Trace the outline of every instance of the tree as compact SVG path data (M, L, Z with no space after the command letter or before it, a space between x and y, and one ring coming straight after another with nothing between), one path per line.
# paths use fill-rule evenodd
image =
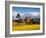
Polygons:
M20 18L20 14L17 14L16 18Z
M17 14L16 18L19 19L17 21L18 23L22 23L22 19L20 18L20 14Z

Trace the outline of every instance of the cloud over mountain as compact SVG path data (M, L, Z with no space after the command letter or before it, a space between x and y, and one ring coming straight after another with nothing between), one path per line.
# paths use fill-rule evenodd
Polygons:
M38 18L40 18L40 13L38 12L34 12L26 14L28 13L23 13L15 12L11 15L13 16L13 20L15 20L17 15L17 14L21 14L20 15L22 19L26 17Z

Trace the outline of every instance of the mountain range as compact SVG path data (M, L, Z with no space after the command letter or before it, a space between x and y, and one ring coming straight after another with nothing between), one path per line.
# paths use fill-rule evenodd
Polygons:
M37 15L31 14L24 14L20 16L22 17L20 18L25 19L27 17L36 18L40 18L40 14L35 14ZM15 20L16 18L16 16L12 16L12 19Z

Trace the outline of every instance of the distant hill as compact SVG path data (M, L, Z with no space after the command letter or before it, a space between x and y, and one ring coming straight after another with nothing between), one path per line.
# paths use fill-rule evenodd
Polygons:
M24 19L27 17L36 18L40 18L40 14L25 14L21 15L21 18ZM12 19L15 20L16 18L16 16L12 16Z
M35 16L34 16L31 14L25 14L21 17L23 18L27 17L36 18L40 18L40 14L39 14Z

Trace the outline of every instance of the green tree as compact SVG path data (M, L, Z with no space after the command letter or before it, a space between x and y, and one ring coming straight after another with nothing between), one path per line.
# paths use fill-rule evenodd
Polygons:
M16 18L20 18L20 14L17 14Z

